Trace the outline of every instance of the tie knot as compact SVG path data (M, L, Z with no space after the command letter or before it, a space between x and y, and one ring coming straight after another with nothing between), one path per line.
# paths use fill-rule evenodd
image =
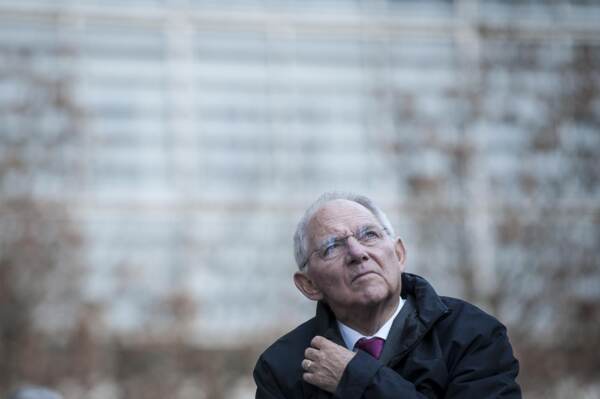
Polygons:
M373 356L374 358L379 359L381 355L385 341L384 339L377 337L371 338L362 338L357 341L356 346L357 348L365 351Z

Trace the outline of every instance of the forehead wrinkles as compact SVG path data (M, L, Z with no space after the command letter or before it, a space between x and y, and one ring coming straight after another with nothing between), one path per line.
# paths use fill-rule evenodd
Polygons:
M312 242L318 242L329 238L332 236L345 235L354 233L355 229L364 225L379 225L376 218L368 209L357 203L345 200L334 200L325 204L314 214L309 223L309 237Z

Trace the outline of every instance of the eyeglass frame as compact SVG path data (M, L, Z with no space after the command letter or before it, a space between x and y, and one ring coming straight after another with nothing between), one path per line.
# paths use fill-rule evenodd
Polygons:
M376 225L371 225L367 224L360 227L356 232L343 236L335 236L327 238L324 243L317 248L310 252L311 253L307 256L300 269L305 270L309 262L312 255L319 252L324 250L328 245L335 243L344 243L342 244L345 248L345 252L349 251L348 250L348 238L353 237L362 245L369 247L375 246L376 242L373 243L373 245L369 245L362 241L357 236L365 233L372 229L377 229L382 231L380 237L377 237L377 242L384 239L385 234L389 236L389 231L384 227ZM329 259L324 259L323 256L319 256L323 261L336 259L339 255Z

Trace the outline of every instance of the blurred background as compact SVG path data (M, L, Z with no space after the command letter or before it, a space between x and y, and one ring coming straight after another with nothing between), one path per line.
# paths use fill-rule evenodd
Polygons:
M427 277L441 294L459 296L475 303L505 321L522 368L519 380L528 398L600 398L600 160L600 1L514 1L254 0L220 1L182 0L0 0L0 396L27 382L54 387L68 399L251 399L255 389L250 373L258 354L275 338L313 315L314 306L293 287L292 233L302 212L322 191L349 190L371 195L391 218L408 251L407 270Z

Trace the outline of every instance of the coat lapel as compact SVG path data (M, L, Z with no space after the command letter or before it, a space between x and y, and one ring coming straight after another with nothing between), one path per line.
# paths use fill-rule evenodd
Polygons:
M420 277L409 273L402 273L402 296L411 300L411 310L406 315L403 327L398 337L393 338L397 345L396 349L387 362L388 365L392 367L398 362L411 350L412 350L438 320L448 314L449 310L426 281Z
M401 310L394 320L391 328L385 343L383 351L379 360L384 364L388 364L389 361L402 350L406 341L402 336L404 331L406 322L411 316L414 317L415 309L413 296L407 296Z

